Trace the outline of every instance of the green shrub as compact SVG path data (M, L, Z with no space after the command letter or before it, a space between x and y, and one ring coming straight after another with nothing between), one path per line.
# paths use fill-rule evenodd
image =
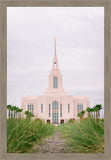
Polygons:
M93 119L85 119L81 121L80 122L80 123L77 122L65 124L61 126L58 126L58 129L62 132L63 136L67 139L67 142L69 146L71 152L80 153L103 153L104 151L104 123L102 123Z
M75 120L76 119L73 118L69 119L69 123L73 123Z
M100 122L104 123L104 119L100 119Z
M26 152L28 148L33 146L35 144L39 144L43 138L44 138L50 135L54 132L54 126L50 124L45 124L43 121L39 120L20 119L15 119L17 120L12 119L8 119L7 122L7 152L10 153L22 153Z

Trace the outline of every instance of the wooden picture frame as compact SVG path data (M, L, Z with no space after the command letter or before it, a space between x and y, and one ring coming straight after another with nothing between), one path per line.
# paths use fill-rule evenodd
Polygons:
M3 160L21 160L28 159L26 160L34 159L32 160L39 159L44 160L51 159L56 160L66 159L70 160L74 159L79 160L81 159L84 160L88 159L93 160L99 160L99 159L103 160L107 160L111 159L111 124L110 126L111 120L111 96L111 64L111 1L109 0L0 0L0 159ZM49 154L45 153L45 154L26 153L22 154L17 154L7 153L7 133L6 114L7 108L6 110L7 100L7 7L104 7L104 38L104 91L104 103L105 109L104 113L105 123L105 152L96 154L90 153L78 153L74 153L68 154L70 153Z

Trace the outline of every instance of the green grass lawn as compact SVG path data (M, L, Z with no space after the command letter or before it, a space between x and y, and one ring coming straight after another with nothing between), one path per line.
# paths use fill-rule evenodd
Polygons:
M51 124L45 124L42 120L36 119L38 120L18 119L8 119L7 122L7 152L10 153L24 153L29 152L32 146L40 144L44 138L50 136L54 133L55 129L55 128L58 129L66 140L68 148L69 151L73 153L104 153L104 120L99 121L92 119L85 119L80 121L80 123L76 121L69 123L59 125L56 128L55 126Z
M58 126L59 131L61 131L63 135L63 137L67 139L67 143L70 150L70 152L79 153L104 153L104 121L99 121L92 119L85 119L81 121L80 122L80 123L76 121L72 123L63 124Z
M39 144L42 140L44 138L53 134L55 129L54 125L50 124L46 124L41 120L38 119L38 120L19 119L18 119L8 119L7 122L7 152L10 153L26 153L30 147L31 147L36 144L36 145Z

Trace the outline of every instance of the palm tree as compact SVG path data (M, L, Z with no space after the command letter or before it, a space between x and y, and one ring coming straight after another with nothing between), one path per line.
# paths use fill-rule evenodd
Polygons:
M82 111L79 113L78 112L78 117L80 117L80 119L83 119L85 112L84 110Z
M102 109L102 105L100 104L98 104L96 105L97 109L97 118L101 119L100 118L100 110Z
M8 104L10 105L7 105L7 110L8 108L9 112L8 118L10 118L11 111L12 105Z
M98 111L99 115L99 120L100 118L100 110L102 109L102 105L100 103L98 107L99 109L99 113Z
M11 110L11 118L13 118L13 114L14 108L12 105Z
M15 120L16 108L18 107L14 106L13 105L14 114L14 118Z
M98 117L98 108L96 104L95 108L96 114L96 120Z
M93 107L94 113L94 119L97 118L97 107L95 106Z
M88 113L88 119L90 117L90 113L91 109L89 106L86 110Z
M16 120L18 117L19 108L17 107L16 107Z
M84 117L85 111L83 110L81 112L82 116L82 120Z
M90 108L91 118L93 118L93 114L94 110L93 108Z
M18 111L20 114L19 113L19 118L21 118L21 111L22 113L23 109L19 109Z
M31 119L31 117L34 117L34 114L28 111L25 111L26 119Z
M21 109L15 106L13 106L9 104L8 106L7 104L7 108L9 111L9 116L7 117L11 118L10 117L15 119L15 116L17 118L18 117L17 113L20 112L18 113L22 112L23 109ZM14 116L13 114L14 112ZM20 116L21 118L21 115Z
M82 112L78 113L78 118L79 116L81 120L81 113Z

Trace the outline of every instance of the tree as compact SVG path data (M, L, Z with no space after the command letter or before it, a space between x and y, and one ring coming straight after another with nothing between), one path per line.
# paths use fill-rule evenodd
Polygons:
M21 117L21 113L23 110L24 109L19 109L18 111L20 114L20 119Z
M13 118L13 114L14 108L12 105L11 110L11 118Z
M78 113L78 118L79 116L81 120L81 113L82 112Z
M95 106L93 107L94 113L94 119L97 118L97 107Z
M8 106L7 104L7 108L9 111L9 116L8 114L9 119L10 117L15 119L15 116L17 119L18 115L17 114L18 112L21 113L23 109L21 109L15 106L13 106L9 104ZM21 119L21 114L20 117Z
M100 110L102 109L102 105L101 104L97 104L96 106L97 110L97 118L101 119L100 118Z
M14 115L14 120L15 118L16 112L16 108L18 107L14 106L13 105Z
M94 110L93 108L90 108L91 118L93 118L93 114Z
M83 110L82 112L81 110L82 118L84 118L85 111Z
M20 108L16 107L16 118L18 118L18 115L19 109Z
M34 114L28 111L25 111L26 119L31 119L31 117L34 117Z
M88 119L90 116L91 108L89 106L86 110L88 113Z
M84 118L85 111L84 110L82 111L79 113L78 114L78 118L79 116L81 120L82 119Z
M8 115L9 113L8 118L10 118L10 117L12 105L8 104L10 105L7 105L7 108L9 112Z

